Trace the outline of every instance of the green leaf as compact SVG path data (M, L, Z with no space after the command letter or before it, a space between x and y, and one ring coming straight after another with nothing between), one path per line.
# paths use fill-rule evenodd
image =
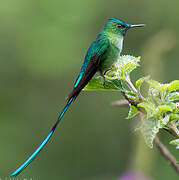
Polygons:
M147 80L146 82L149 84L154 88L160 92L161 92L162 88L161 89L162 85L162 83L161 85L158 81L152 80Z
M169 123L170 119L170 115L166 115L165 117L159 120L158 121L157 127L160 129L163 128Z
M136 82L136 86L139 88L140 88L143 82L147 80L149 80L150 76L146 76L144 77L143 77L137 80Z
M125 56L120 56L117 61L112 67L112 69L107 72L106 75L114 79L120 79L125 80L127 76L129 76L130 72L131 73L138 65L139 67L140 57L135 57L127 55L123 55Z
M170 114L170 119L171 121L175 120L179 120L179 114L173 113Z
M149 95L147 99L149 100L147 101L149 101L156 105L157 107L159 104L163 104L161 98L159 91L150 86L148 91L148 95Z
M171 108L171 112L174 113L179 113L178 103L174 103L174 102L167 101L166 103L165 101L165 105L169 106Z
M170 106L166 105L160 105L162 106L158 106L158 113L157 111L158 115L160 114L163 115L165 112L172 111L172 108Z
M155 97L159 96L159 91L151 86L149 86L149 91L148 92L149 96L151 96Z
M157 90L160 94L161 96L161 100L163 103L167 94L167 90L168 84L162 84L157 81L153 80L149 80L145 81L149 84L150 84L150 86Z
M176 104L173 102L168 101L164 103L166 104L165 105L169 106L172 110L172 111L176 109Z
M169 92L179 90L179 80L176 80L172 81L169 85L168 83L167 91Z
M128 117L125 119L130 119L137 115L138 111L139 112L137 108L135 106L131 105L130 104L129 114L128 112Z
M116 79L112 80L107 79L105 80L105 84L104 86L104 81L103 77L99 76L97 77L92 79L87 85L87 86L83 89L87 91L92 90L111 90L120 91L124 90L122 86L121 81L120 79Z
M154 118L147 118L147 116L144 116L142 122L142 123L139 129L142 133L144 137L146 143L151 149L153 146L153 141L156 135L156 134L160 131L158 130L163 128L169 123L170 119L170 115L168 115L163 118L159 120L158 120Z
M161 97L161 101L163 102L164 101L167 94L167 89L168 85L166 84L162 84L157 81L153 80L147 80L146 82L152 87L158 91L160 93Z
M157 120L153 119L155 118L149 118L151 119L144 118L142 124L140 128L140 130L142 133L144 137L146 144L151 148L153 148L153 141L156 135L159 131L159 127L157 125Z
M133 100L134 100L138 101L138 97L136 93L126 90L125 91L125 95L126 93L127 97Z
M169 84L162 84L161 88L164 93L167 91L168 85Z
M138 107L140 107L144 108L147 113L147 118L151 118L152 117L156 114L156 110L157 110L155 105L153 103L149 102L143 102L139 104L138 103Z
M175 139L175 140L170 141L170 144L177 146L176 148L179 149L179 139Z
M168 101L179 101L179 92L172 92L174 93L169 93L166 98Z

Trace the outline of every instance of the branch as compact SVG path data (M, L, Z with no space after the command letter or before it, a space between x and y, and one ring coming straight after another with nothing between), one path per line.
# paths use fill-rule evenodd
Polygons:
M145 113L145 109L137 106L137 105L140 103L134 100L129 98L125 93L126 92L121 91L121 93L128 102L130 104L134 106L140 111L143 113Z
M175 158L169 151L160 141L158 137L156 136L154 140L154 142L161 153L170 163L173 168L175 169L178 174L179 174L179 165L177 164L177 160Z
M141 94L139 90L137 90L131 81L129 76L126 76L126 82L128 86L133 92L137 94L140 100L143 100L143 96Z
M175 170L179 175L179 165L177 164L177 160L175 158L169 151L160 141L158 137L156 136L154 140L154 142L161 153L165 158L166 159L170 162L171 165ZM124 97L126 100L122 101L118 101L112 104L115 105L120 106L124 106L124 101L126 105L128 103L126 102L127 100L129 105L130 104L131 104L137 107L138 102L127 97L128 96L124 93L126 92L121 92ZM172 130L172 134L173 134L178 137L179 137L179 132L174 122L171 122L169 126L170 128L170 133ZM143 109L140 109L141 112L143 112Z
M128 86L133 92L137 94L137 90L131 81L129 76L126 76L126 82Z
M135 106L136 108L137 106L138 102L132 99L128 98L128 96L124 93L126 92L121 92L124 97L129 103L130 104Z

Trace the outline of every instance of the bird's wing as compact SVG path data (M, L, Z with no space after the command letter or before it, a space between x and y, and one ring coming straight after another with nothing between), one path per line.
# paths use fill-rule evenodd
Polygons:
M89 49L86 56L83 64L79 75L75 83L74 88L68 97L69 100L72 97L76 97L80 92L87 84L97 71L99 67L101 62L105 59L110 46L109 40L106 38L103 38L95 40Z

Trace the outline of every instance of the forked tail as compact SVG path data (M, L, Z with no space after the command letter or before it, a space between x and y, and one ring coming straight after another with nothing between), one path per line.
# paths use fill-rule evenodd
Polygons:
M67 110L74 99L74 97L71 97L68 101L66 105L60 114L57 121L56 122L52 128L50 132L40 145L28 159L16 170L10 175L13 177L15 177L16 176L24 170L33 160L43 148L52 136L57 126L62 118L64 114Z

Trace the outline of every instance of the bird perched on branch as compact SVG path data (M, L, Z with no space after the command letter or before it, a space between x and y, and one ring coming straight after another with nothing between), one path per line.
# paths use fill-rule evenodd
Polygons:
M132 25L125 22L117 18L112 18L107 21L102 30L97 37L93 42L89 48L83 62L79 76L78 76L74 85L73 89L67 98L67 102L64 108L61 112L56 122L50 131L50 132L40 145L30 157L15 171L11 174L12 178L16 176L28 166L42 149L46 144L52 136L56 128L60 121L72 102L74 102L77 97L81 91L87 84L95 74L97 72L99 72L102 77L103 75L104 81L105 84L105 73L117 59L120 54L122 50L123 42L124 37L127 31L128 30L135 27L141 27L145 26L144 24Z

